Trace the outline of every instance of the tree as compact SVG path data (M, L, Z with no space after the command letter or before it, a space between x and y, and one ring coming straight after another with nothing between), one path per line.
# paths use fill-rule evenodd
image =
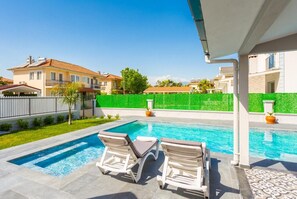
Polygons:
M161 80L163 81L158 80L156 86L159 87L182 87L182 83L180 82L174 82L173 80L167 79L165 80Z
M81 87L82 86L78 83L74 82L70 83L64 84L59 85L59 84L53 87L52 91L55 95L59 96L63 96L62 101L63 103L68 105L68 124L71 125L72 123L72 115L71 110L72 106L76 104L80 99L79 94L79 90Z
M207 89L212 89L214 88L214 84L208 80L206 79L202 79L198 84L199 89L201 93L207 93Z
M0 87L2 85L6 85L8 83L4 81L3 82L3 77L0 76Z
M124 93L138 94L143 92L148 86L148 81L147 77L139 73L139 71L127 67L121 71L122 79L121 86L123 89Z

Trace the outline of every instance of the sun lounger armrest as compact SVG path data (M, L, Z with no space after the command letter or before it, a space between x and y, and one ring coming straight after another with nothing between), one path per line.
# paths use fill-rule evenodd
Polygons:
M157 141L157 138L153 137L139 136L137 136L136 140L142 141L145 142L153 142Z

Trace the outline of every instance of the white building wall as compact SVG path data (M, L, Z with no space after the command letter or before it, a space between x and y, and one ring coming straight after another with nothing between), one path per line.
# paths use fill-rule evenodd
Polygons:
M279 53L278 54L278 62L280 71L278 85L276 92L281 93L285 92L285 65L284 58L285 53L283 52Z
M266 58L269 56L266 54L260 54L257 56L257 60L258 60L257 62L258 66L257 64L257 69L256 71L257 73L266 71Z
M297 51L292 51L290 52L285 52L284 59L285 66L284 75L284 80L285 78L284 85L284 92L292 93L296 93L297 91Z

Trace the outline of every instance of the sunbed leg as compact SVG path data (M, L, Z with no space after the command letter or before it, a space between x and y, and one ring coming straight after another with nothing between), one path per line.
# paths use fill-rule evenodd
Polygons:
M153 155L155 158L155 155L151 152L148 153L143 157L139 163L139 165L136 177L135 177L133 173L132 176L133 179L134 177L134 181L137 183L141 177L142 174L142 170L145 162L148 156ZM132 171L130 172L132 173Z
M166 155L165 158L163 166L163 171L162 176L157 176L157 180L160 188L163 189L166 183L165 184L165 180L167 175L168 163L169 159Z
M206 149L205 162L205 167L207 167L210 171L211 167L211 163L210 150L208 149ZM209 164L206 164L207 163Z
M210 158L209 161L206 162L206 166L207 165L205 169L204 176L205 174L205 180L206 192L204 193L204 197L207 198L209 198L210 194L210 182L209 184L210 176Z
M158 159L159 151L159 144L157 142L156 146L156 150L154 155L154 159L157 160Z

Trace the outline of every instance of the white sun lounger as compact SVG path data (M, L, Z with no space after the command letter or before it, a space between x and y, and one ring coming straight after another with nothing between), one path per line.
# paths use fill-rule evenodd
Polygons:
M210 155L205 143L194 142L188 141L184 141L162 138L161 141L161 145L164 152L165 158L162 176L157 176L157 180L159 184L160 188L164 188L165 184L171 185L173 186L191 190L202 191L205 198L209 198L209 181L210 159Z
M100 162L97 162L96 165L104 175L108 171L120 173L125 173L130 174L134 182L138 182L141 177L142 170L145 162L148 156L153 155L154 159L157 160L159 151L159 146L158 139L153 137L144 137L138 136L134 142L132 142L127 134L117 133L104 132L100 132L98 136L105 146L104 152ZM136 176L131 169L138 164L139 164L138 170ZM155 153L151 152L154 147L155 149Z

